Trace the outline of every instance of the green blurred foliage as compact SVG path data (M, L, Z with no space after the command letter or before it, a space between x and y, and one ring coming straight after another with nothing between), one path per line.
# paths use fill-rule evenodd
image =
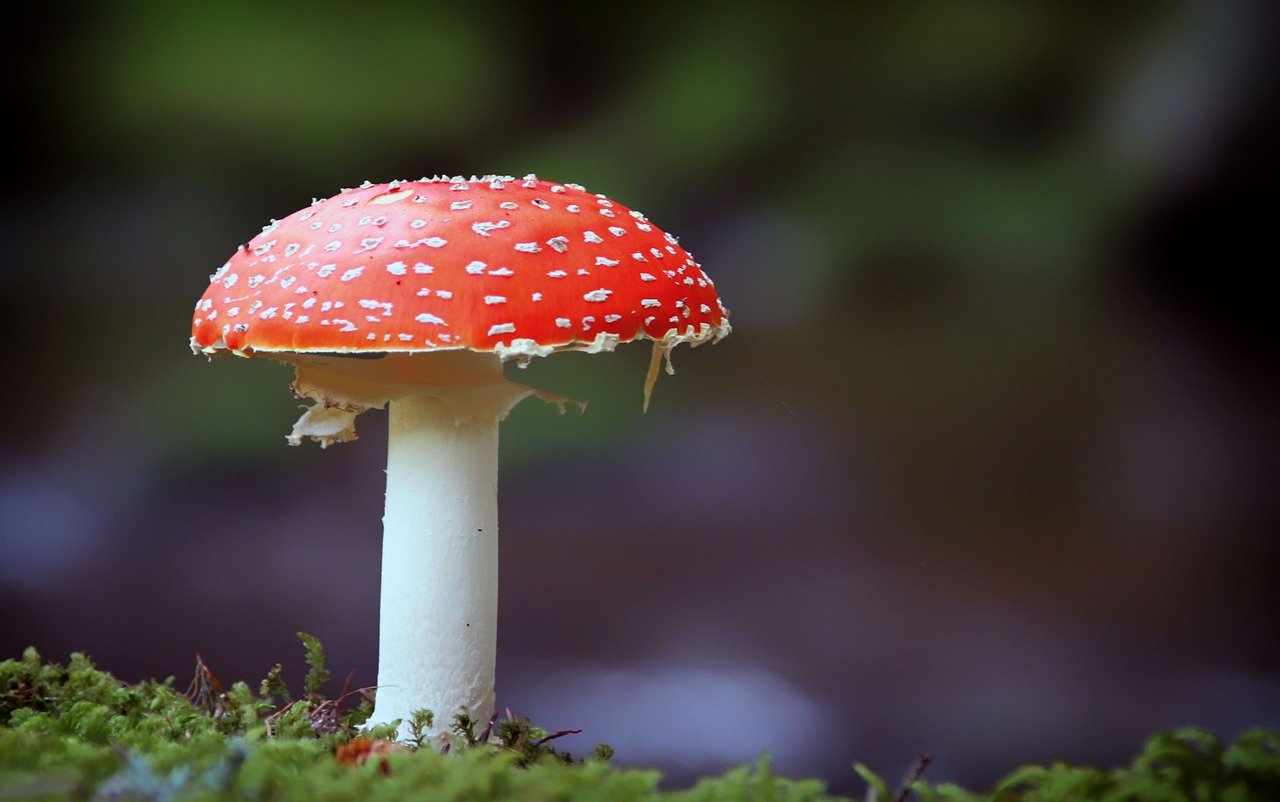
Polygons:
M392 2L373 8L351 3L262 3L249 0L212 3L136 2L99 6L58 63L76 115L95 122L86 130L100 147L156 165L181 166L197 159L225 169L260 154L304 173L337 161L354 168L378 163L375 153L460 142L476 130L501 119L503 95L490 89L497 84L517 91L519 78L502 43L484 23L484 4Z

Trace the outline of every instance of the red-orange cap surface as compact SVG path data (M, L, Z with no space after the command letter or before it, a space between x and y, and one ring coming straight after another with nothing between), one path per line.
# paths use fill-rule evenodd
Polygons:
M205 352L421 352L464 348L524 359L562 349L610 350L615 344L645 337L670 345L717 340L730 332L728 316L709 277L677 241L636 212L581 187L525 177L487 176L480 178L438 178L365 185L342 192L265 227L214 274L192 317L193 349Z

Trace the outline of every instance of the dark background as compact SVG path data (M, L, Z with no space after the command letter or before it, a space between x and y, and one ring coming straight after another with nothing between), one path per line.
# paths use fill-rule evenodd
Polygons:
M321 636L336 674L370 685L375 675L384 416L370 413L357 443L328 450L283 445L296 411L286 368L263 360L206 362L187 351L190 311L213 270L266 222L349 185L439 173L507 173L578 182L646 212L704 263L733 314L734 335L716 346L678 352L647 416L639 413L647 348L538 360L520 379L592 403L583 417L527 401L504 423L499 703L552 728L583 727L572 750L610 741L624 764L661 765L678 781L771 751L780 767L855 792L854 759L896 778L922 749L935 754L931 778L983 785L1024 760L1125 761L1152 729L1195 723L1228 738L1247 726L1280 723L1280 648L1276 635L1278 445L1275 304L1262 279L1275 270L1277 15L1273 3L925 3L556 7L502 3L42 4L4 32L9 145L0 234L6 424L0 429L0 657L33 643L52 659L80 649L123 678L190 674L198 650L223 680L257 680L279 659L296 682L303 669L297 629Z

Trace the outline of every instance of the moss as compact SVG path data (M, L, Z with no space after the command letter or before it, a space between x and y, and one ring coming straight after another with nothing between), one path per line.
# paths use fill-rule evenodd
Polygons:
M447 755L419 747L433 714L418 710L409 725L420 736L400 745L390 740L394 724L363 730L374 699L370 690L345 688L332 699L323 694L329 675L319 641L301 633L309 669L301 697L292 697L277 663L255 690L241 681L225 688L201 659L186 694L175 690L172 679L127 685L94 667L84 655L73 655L65 666L46 662L31 648L19 659L0 662L0 800L142 800L146 802L240 800L263 802L430 799L435 800L576 800L704 802L832 800L821 780L793 780L775 774L767 758L677 791L659 791L659 772L610 767L611 750L603 744L580 761L554 747L557 738L572 731L550 732L520 718L478 723L463 709L453 717L454 738ZM914 796L926 802L1053 802L1057 800L1197 800L1231 802L1280 799L1280 729L1256 729L1225 744L1203 730L1187 729L1155 734L1129 767L1108 770L1060 764L1020 767L985 794L923 780L926 758L895 788L864 766L856 766L869 788L867 799L888 802Z

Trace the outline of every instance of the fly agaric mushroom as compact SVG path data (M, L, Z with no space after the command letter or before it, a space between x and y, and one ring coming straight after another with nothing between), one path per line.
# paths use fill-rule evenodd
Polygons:
M355 439L354 418L365 409L389 406L389 438L382 566L379 661L374 724L400 719L403 736L412 711L427 707L437 713L435 736L448 731L451 715L465 705L476 720L488 720L493 711L497 608L497 498L498 422L527 395L565 401L504 378L501 363L570 350L601 353L629 340L650 339L654 345L644 392L646 408L661 360L679 343L717 341L731 332L727 314L710 280L674 237L658 229L643 215L575 184L556 184L530 176L438 177L373 185L367 182L269 224L215 272L193 315L191 345L194 353L268 357L294 366L293 392L316 401L296 423L287 441L296 446L306 437L325 445Z

